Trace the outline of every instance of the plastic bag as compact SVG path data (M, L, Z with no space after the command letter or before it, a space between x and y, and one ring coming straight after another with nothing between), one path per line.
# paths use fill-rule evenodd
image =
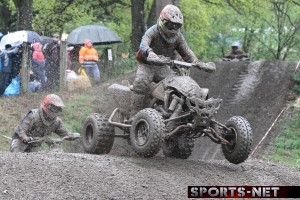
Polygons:
M66 80L68 81L72 79L77 78L77 77L76 73L72 70L66 70L66 74L67 74Z
M6 96L11 96L20 94L20 78L21 77L17 76L16 77L12 79L11 83L9 85L6 89L3 95Z
M2 67L3 69L2 62L2 58L0 58L0 72L2 72Z

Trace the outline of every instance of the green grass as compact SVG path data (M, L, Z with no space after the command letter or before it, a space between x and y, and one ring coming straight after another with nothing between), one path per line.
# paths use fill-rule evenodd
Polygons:
M273 152L269 157L270 160L276 161L288 164L294 166L296 166L300 171L300 115L299 110L295 109L293 109L291 118L290 119L286 124L283 129L283 130L277 137L272 147L274 151Z

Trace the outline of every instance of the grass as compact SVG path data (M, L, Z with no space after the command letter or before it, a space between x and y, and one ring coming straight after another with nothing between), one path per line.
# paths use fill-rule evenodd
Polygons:
M285 125L282 131L277 137L272 147L273 151L273 152L269 157L270 160L276 161L288 164L289 165L296 166L296 168L300 170L300 114L298 109L292 109L292 114L290 119Z

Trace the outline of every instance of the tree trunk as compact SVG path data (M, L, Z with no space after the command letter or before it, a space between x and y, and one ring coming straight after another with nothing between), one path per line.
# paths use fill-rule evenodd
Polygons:
M13 0L17 10L17 30L32 30L32 16L33 4L33 0Z
M133 52L136 52L138 50L140 43L142 37L145 31L144 28L144 4L145 0L131 0L131 5L132 5L131 9L132 21L132 29L131 44L131 48Z
M16 17L12 15L10 9L9 11L8 2L6 1L2 1L4 0L0 1L0 11L1 9L0 16L0 29L3 34L7 34L10 31L14 31L16 30L14 24L16 20Z

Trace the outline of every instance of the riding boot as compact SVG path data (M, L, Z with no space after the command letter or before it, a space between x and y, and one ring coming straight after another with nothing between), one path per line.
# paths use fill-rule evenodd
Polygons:
M145 95L143 94L139 94L135 92L133 92L131 93L131 97L130 114L130 118L131 118L138 112L144 108Z

